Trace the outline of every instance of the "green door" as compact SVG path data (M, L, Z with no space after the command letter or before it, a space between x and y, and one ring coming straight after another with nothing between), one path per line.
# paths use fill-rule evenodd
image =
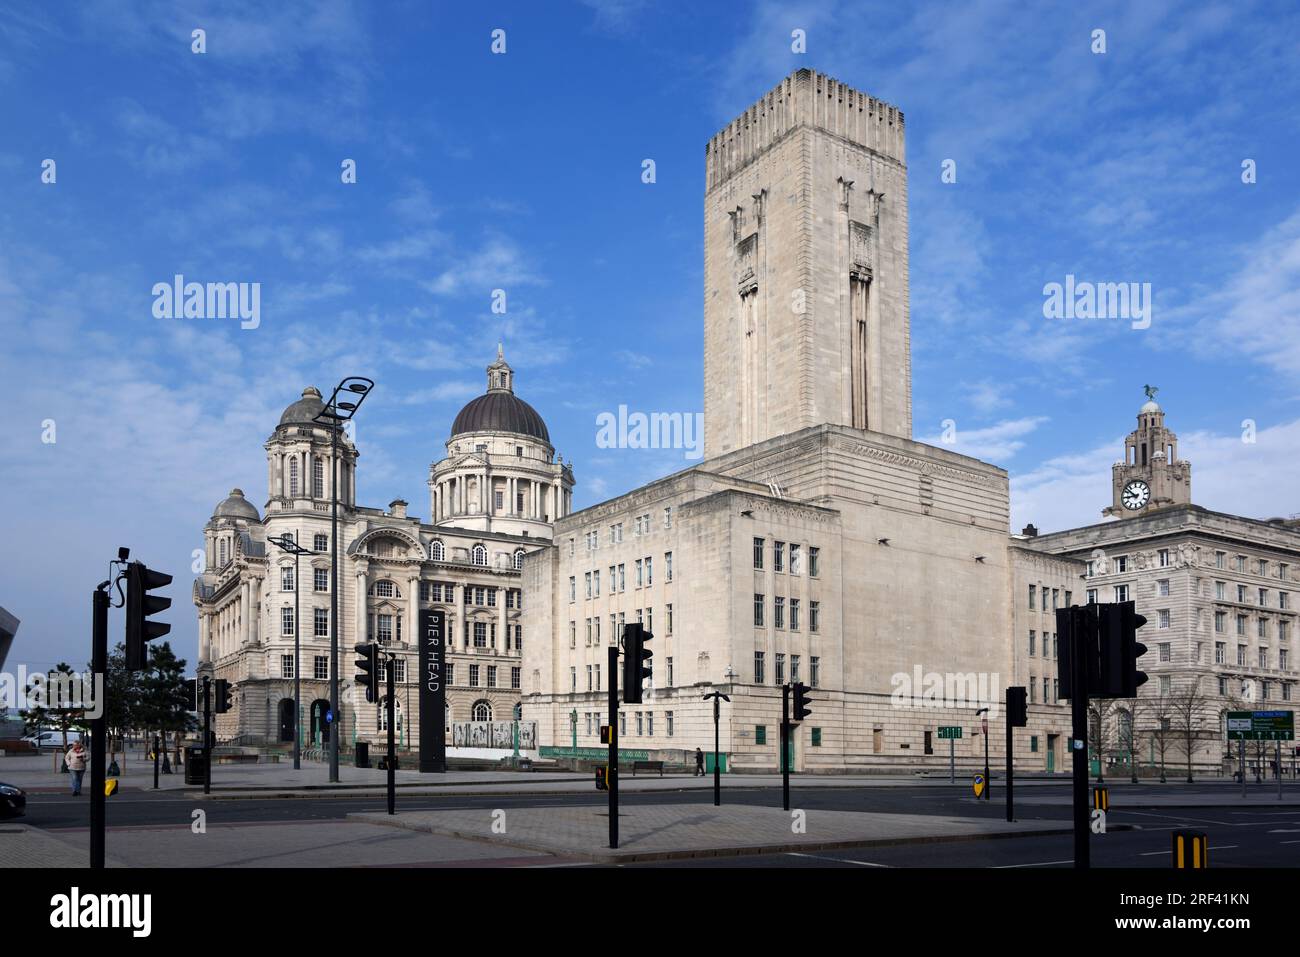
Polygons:
M792 733L787 744L785 759L786 759L785 769L794 772L795 770L795 741L794 736Z
M708 751L704 753L705 759L705 770L707 774L712 774L714 769L714 752ZM725 752L718 755L718 763L721 773L727 773L727 756Z
M1049 774L1055 771L1055 752L1059 735L1048 734L1047 739L1046 770Z

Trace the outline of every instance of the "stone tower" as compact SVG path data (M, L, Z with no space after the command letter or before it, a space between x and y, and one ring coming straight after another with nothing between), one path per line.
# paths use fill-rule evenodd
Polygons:
M1191 463L1177 458L1177 436L1164 426L1164 412L1154 399L1156 389L1147 386L1148 401L1139 410L1137 427L1125 440L1125 459L1113 466L1112 488L1113 496L1111 506L1103 510L1103 515L1125 518L1136 517L1162 507L1190 503Z
M805 68L788 77L719 133L706 146L705 249L705 455L711 457L816 424L833 423L911 438L907 188L902 112L824 75Z

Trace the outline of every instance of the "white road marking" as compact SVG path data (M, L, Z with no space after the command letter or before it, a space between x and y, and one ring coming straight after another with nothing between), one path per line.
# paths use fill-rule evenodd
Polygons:
M797 852L786 852L788 856L804 857L819 860L825 860L843 863L855 864L862 866L889 868L889 865L878 863L848 859L832 858L828 858L813 854Z
M1009 869L1023 867L1027 867L1050 866L1062 864L1073 864L1075 860L1071 859L1047 862L1039 862L1022 864L1004 865L995 866L993 869Z

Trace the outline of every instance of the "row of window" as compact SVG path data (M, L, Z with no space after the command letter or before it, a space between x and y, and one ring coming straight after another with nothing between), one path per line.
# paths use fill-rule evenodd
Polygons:
M601 645L601 620L598 615L584 619L586 646ZM621 634L626 623L626 612L612 613L608 616L610 642L616 641ZM635 608L636 622L644 625L647 631L653 633L654 627L653 608ZM666 635L672 636L674 629L674 607L672 603L667 603L665 608L666 614ZM577 622L572 620L569 624L569 648L576 648Z
M1257 650L1257 667L1263 669L1269 668L1269 648L1260 646ZM1226 642L1215 642L1215 664L1226 665ZM1237 644L1236 665L1243 667L1247 667L1248 646L1244 644ZM1279 670L1287 670L1290 663L1288 648L1278 649L1277 666ZM1169 661L1167 654L1168 643L1162 643L1160 661ZM1198 661L1200 656L1199 642L1197 642L1197 655Z
M653 736L655 732L655 713L647 710L633 712L633 726L637 736ZM585 736L599 736L602 720L607 717L599 712L585 712L584 716L585 720ZM674 711L665 711L664 716L665 733L668 738L674 736L675 730ZM619 737L625 737L628 733L628 712L619 712Z
M762 651L754 651L754 684L764 684L766 680L766 653ZM778 686L786 684L786 653L774 653L774 684ZM820 657L810 655L809 666L808 683L810 687L818 687L820 676ZM789 655L790 673L789 680L792 684L801 682L801 655Z
M803 555L802 546L797 543L788 543L774 540L772 544L772 569L776 572L787 572L786 556L788 547L788 573L794 575L803 574ZM766 538L756 537L753 540L753 567L757 570L762 570L765 566L766 549ZM808 559L807 575L814 578L819 576L819 547L809 546L807 551Z
M323 488L324 480L323 460L317 457L312 459L311 494L312 498L324 498ZM289 497L295 497L299 496L300 479L298 458L295 456L289 459Z
M1254 572L1260 577L1269 577L1275 566L1266 559L1254 559ZM1113 559L1113 573L1126 573L1129 567L1129 555L1120 555ZM1169 548L1156 550L1158 567L1172 567L1172 557ZM1244 555L1239 554L1234 556L1233 567L1236 571L1247 573L1250 567L1250 560ZM1224 551L1215 551L1215 568L1228 570L1228 553ZM1284 581L1289 580L1289 562L1276 562L1276 577ZM1093 577L1100 572L1098 560L1090 560L1086 562L1087 570L1087 577Z
M1059 647L1056 634L1044 631L1041 636L1041 657L1050 658L1059 656ZM1036 631L1031 629L1029 633L1028 652L1031 657L1036 655L1037 635Z
M786 629L788 608L788 628L792 631L800 631L801 599L794 598L787 599L783 596L774 596L772 611L773 626L778 629ZM764 627L766 618L766 596L755 592L753 610L755 627ZM812 633L819 633L820 621L820 601L810 600L808 604L808 630Z
M634 561L634 579L636 588L649 587L653 585L654 573L653 557L648 556ZM626 568L625 563L608 566L609 595L626 592L627 583ZM599 598L601 594L601 569L584 572L584 593L586 599ZM673 552L664 552L663 561L666 582L672 583L674 579ZM569 576L569 599L571 603L577 600L577 576Z
M480 684L484 666L471 663L468 667L468 687L498 688L498 666L486 665L486 684ZM318 655L313 657L313 677L318 680L327 680L329 676L329 660L327 656ZM407 664L405 659L399 658L393 662L394 666L393 678L396 683L404 683L407 678ZM294 655L281 655L281 678L294 678ZM521 690L521 668L516 666L510 669L510 689ZM455 663L447 662L444 667L448 685L455 685ZM381 686L387 681L387 661L380 660L378 680Z
M1269 631L1270 619L1262 616L1256 620L1256 630L1258 638L1269 638ZM1236 615L1235 620L1235 631L1237 635L1246 636L1248 629L1248 615ZM1284 641L1289 639L1289 621L1282 619L1276 621L1278 639ZM1215 615L1215 633L1226 633L1226 612L1217 611Z
M1072 591L1055 588L1050 589L1044 585L1041 589L1041 612L1055 611L1058 607L1069 608L1072 604ZM1028 610L1040 610L1038 598L1039 586L1030 583L1028 587ZM1063 590L1064 604L1058 604Z
M1235 592L1235 603L1244 604L1250 603L1250 596L1248 586L1236 583ZM1227 587L1227 583L1223 581L1215 581L1215 599L1221 601L1229 601ZM1280 610L1286 610L1290 609L1289 592L1282 590L1278 590L1276 607ZM1269 607L1269 589L1260 587L1256 589L1258 607Z

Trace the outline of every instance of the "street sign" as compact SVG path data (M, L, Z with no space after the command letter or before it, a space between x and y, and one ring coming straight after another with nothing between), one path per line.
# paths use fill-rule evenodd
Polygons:
M975 795L978 798L982 796L986 787L986 782L983 773L976 773L973 777L973 787Z
M1226 726L1228 740L1294 740L1294 713L1290 711L1232 711L1227 713Z
M940 740L947 739L961 739L963 736L963 728L960 726L940 726L938 729L938 737Z

